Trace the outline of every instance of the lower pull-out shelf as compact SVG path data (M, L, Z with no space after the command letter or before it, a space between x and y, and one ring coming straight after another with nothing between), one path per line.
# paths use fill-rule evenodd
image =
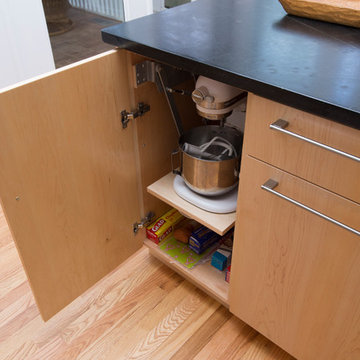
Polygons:
M222 272L211 266L210 261L203 264L200 264L191 269L187 269L181 264L177 262L167 254L160 250L159 246L151 241L152 240L145 239L144 243L149 249L151 254L191 282L214 298L226 307L229 307L228 298L229 285L225 280L225 272Z
M220 235L224 235L227 231L233 227L235 222L236 212L225 214L212 213L201 209L190 203L178 196L174 190L173 185L175 174L169 173L154 183L147 187L148 192L168 204L179 210L182 214L199 222Z

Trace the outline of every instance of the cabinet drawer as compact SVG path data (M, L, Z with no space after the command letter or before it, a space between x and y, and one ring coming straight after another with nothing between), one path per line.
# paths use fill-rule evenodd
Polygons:
M360 188L359 184L360 174L360 131L274 102L249 93L244 146L245 152L259 159L343 196L360 203ZM287 133L282 132L280 127L274 129L269 127L280 119L288 123L285 129ZM347 153L342 154L336 153L333 149ZM295 137L294 134L299 135L304 138ZM330 147L326 149L323 145ZM348 154L353 157L346 156Z
M230 310L236 315L300 360L306 359L327 360L354 360L360 358L360 324L358 320L360 312L360 236L349 230L300 207L304 205L360 232L360 206L353 202L248 156L243 158L237 216L230 288ZM270 178L278 182L273 193L260 187ZM283 198L282 195L296 201L295 203Z

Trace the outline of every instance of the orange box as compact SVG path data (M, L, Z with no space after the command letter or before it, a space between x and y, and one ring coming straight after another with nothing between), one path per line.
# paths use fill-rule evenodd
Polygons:
M178 224L185 217L179 213L176 209L172 209L166 213L146 228L146 234L148 238L157 244L166 239L172 235L176 224Z

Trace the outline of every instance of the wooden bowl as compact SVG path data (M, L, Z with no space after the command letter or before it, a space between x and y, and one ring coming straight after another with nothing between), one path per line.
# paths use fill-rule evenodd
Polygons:
M356 27L360 28L360 0L279 0L286 12L293 15L335 23Z

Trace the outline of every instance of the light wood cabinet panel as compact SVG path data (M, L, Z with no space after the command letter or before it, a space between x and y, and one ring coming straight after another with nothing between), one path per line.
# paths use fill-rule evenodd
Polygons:
M102 54L13 87L4 89L0 95L0 199L41 314L47 320L140 248L145 236L144 228L134 235L133 226L151 210L157 217L167 209L169 205L148 194L146 187L171 171L170 154L177 146L178 136L165 98L151 81L136 87L134 80L134 64L144 61L143 57L121 50ZM123 129L121 121L121 110L132 111L140 102L150 105L150 111L128 123L127 128ZM185 127L193 126L199 119L193 106L193 111L185 110ZM176 99L182 105L192 101L188 98ZM178 85L185 88L192 84L183 83Z
M141 204L143 205L142 216L151 211L155 212L158 217L170 208L166 203L149 194L147 190L147 187L167 174L172 169L171 162L171 152L178 147L178 135L165 96L159 92L155 83L149 81L137 86L136 83L135 65L149 59L143 57L132 53L128 53L129 75L133 90L132 93L132 108L135 108L138 103L142 102L150 105L150 110L144 117L137 117L134 121L136 129L136 154L139 173L138 179L140 187ZM191 98L192 97L179 95L174 97L174 100L185 130L195 126L201 125L201 119L197 114ZM191 90L194 86L194 82L190 80L182 83L178 85L178 88Z
M257 158L343 196L360 203L360 188L359 184L360 174L360 162L343 156L305 141L272 129L269 125L281 118L290 124L284 129L355 156L360 159L360 131L314 115L250 94L248 100L244 145L245 152Z
M134 124L129 123L127 130L122 129L120 112L124 109L130 110L130 89L128 81L128 64L125 51L111 51L2 92L0 96L0 199L42 316L46 320L82 293L142 246L143 237L133 235L132 224L140 218L138 174L136 166Z
M246 155L242 159L242 175L241 175L230 288L230 309L233 313L297 358L303 360L354 360L360 358L360 248L360 236L346 230L262 189L261 185L271 178L279 183L275 190L360 231L360 206L354 202L350 201Z

